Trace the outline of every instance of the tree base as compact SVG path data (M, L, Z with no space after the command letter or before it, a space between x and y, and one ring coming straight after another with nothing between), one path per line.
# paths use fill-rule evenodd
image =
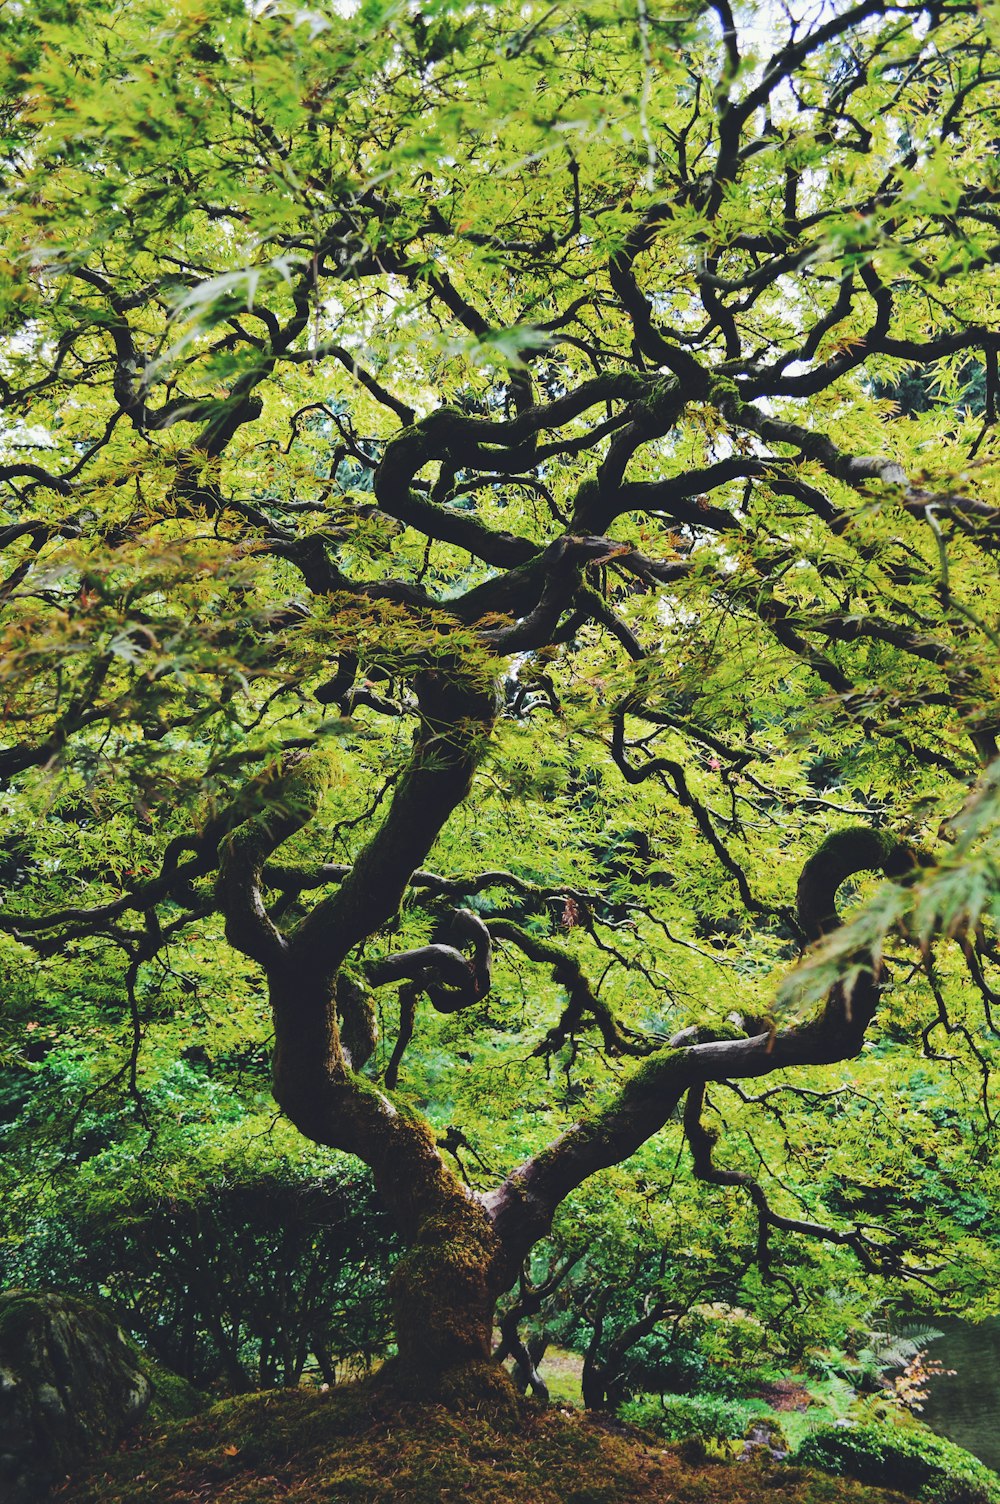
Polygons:
M439 1404L455 1412L472 1412L490 1417L501 1424L516 1421L521 1415L526 1402L518 1393L509 1375L501 1365L488 1359L477 1359L432 1375L424 1369L415 1370L396 1359L387 1363L380 1372L378 1379L402 1399L424 1403Z

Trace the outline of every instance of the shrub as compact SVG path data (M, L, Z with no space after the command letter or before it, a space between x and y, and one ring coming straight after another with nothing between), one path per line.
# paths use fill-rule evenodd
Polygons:
M369 1178L341 1169L322 1177L299 1175L291 1164L248 1179L210 1178L175 1197L138 1190L110 1207L69 1205L38 1220L21 1241L0 1248L0 1283L55 1288L108 1300L125 1326L158 1361L199 1389L214 1387L236 1391L299 1384L306 1366L314 1361L329 1384L385 1352L390 1330L385 1286L395 1249L385 1216L376 1207Z
M695 1439L706 1441L721 1441L738 1439L744 1437L754 1418L768 1408L759 1401L739 1401L712 1396L644 1395L622 1405L617 1412L621 1418L635 1425L656 1433L671 1442Z
M807 1436L792 1458L795 1463L854 1478L862 1483L892 1488L933 1504L1000 1504L1000 1477L968 1452L917 1424L907 1425L868 1423L826 1428Z

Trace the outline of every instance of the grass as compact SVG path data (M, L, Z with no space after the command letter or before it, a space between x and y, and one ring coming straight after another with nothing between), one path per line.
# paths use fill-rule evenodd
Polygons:
M856 1504L898 1504L899 1495L762 1459L733 1465L695 1464L649 1437L556 1408L525 1404L516 1422L508 1413L454 1412L440 1406L402 1403L377 1378L325 1393L306 1390L272 1391L226 1401L185 1422L157 1426L150 1434L63 1485L55 1494L59 1504L330 1504L353 1500L363 1504L624 1504Z
M555 1346L547 1348L539 1368L540 1372L547 1385L551 1403L581 1409L583 1404L581 1383L583 1360L579 1354Z

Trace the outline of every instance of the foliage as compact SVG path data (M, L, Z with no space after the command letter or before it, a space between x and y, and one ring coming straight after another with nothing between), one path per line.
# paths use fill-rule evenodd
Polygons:
M141 1359L142 1369L151 1382L153 1392L148 1413L149 1420L159 1423L170 1423L187 1419L204 1408L208 1402L206 1396L182 1377L143 1353Z
M608 1230L585 1259L605 1290L630 1230L646 1223L635 1283L597 1312L579 1288L560 1319L590 1351L602 1396L634 1387L629 1354L662 1365L663 1321L711 1305L746 1311L767 1352L720 1319L698 1336L706 1363L801 1355L839 1338L892 1280L938 1281L942 1302L985 1311L1000 1288L996 1122L1000 797L997 552L997 6L957 0L841 5L764 26L751 6L407 3L44 0L0 11L0 122L5 181L0 250L0 677L0 906L2 1179L15 1258L36 1200L53 1238L129 1212L113 1190L115 1165L155 1163L169 1200L200 1160L208 1188L257 1134L294 1159L293 1136L365 1162L405 1249L391 1276L401 1385L426 1396L450 1369L485 1370L496 1305L548 1233L576 1220ZM181 1226L140 1194L134 1205L168 1245ZM90 1205L77 1223L63 1214L70 1187Z
M860 1341L856 1340L850 1348L833 1346L827 1350L814 1355L810 1363L810 1371L815 1375L847 1382L858 1392L888 1394L887 1375L894 1370L909 1371L908 1365L913 1364L915 1374L921 1371L927 1344L943 1334L940 1330L925 1323L901 1323L892 1331L874 1329L873 1322L882 1314L873 1312ZM906 1390L905 1383L899 1389L900 1401Z
M389 1334L385 1295L391 1240L365 1186L350 1172L310 1180L287 1169L285 1177L209 1181L179 1197L121 1195L112 1208L91 1204L46 1209L2 1262L5 1282L58 1287L108 1297L127 1326L166 1367L199 1387L217 1386L232 1391L299 1383L307 1363L318 1362L323 1379L335 1383L339 1364L367 1366L385 1351Z
M177 1058L168 1049L148 1061L143 1117L123 1113L114 1092L94 1091L92 1070L79 1052L50 1046L28 1070L6 1072L7 1081L30 1080L32 1091L0 1133L6 1154L8 1181L0 1269L3 1284L61 1288L112 1300L118 1317L149 1352L197 1386L236 1390L297 1381L307 1365L332 1382L340 1365L363 1364L384 1351L388 1336L385 1290L393 1249L392 1235L375 1203L369 1179L344 1157L313 1150L262 1110L263 1059L240 1056L235 1068L209 1060L196 1046ZM66 1106L72 1106L71 1133L66 1132Z
M552 1236L535 1248L530 1268L500 1309L503 1333L512 1314L517 1315L521 1336L535 1355L539 1375L551 1389L550 1344L575 1350L584 1360L586 1403L615 1409L624 1398L642 1393L696 1393L739 1398L772 1375L805 1365L825 1373L832 1362L858 1382L857 1357L872 1323L872 1304L879 1282L871 1278L853 1291L845 1265L814 1245L790 1238L782 1247L784 1283L763 1282L746 1242L734 1234L734 1223L717 1224L710 1190L677 1175L677 1165L665 1167L644 1150L628 1168L602 1178L564 1208ZM845 1281L834 1300L830 1298L830 1279ZM798 1301L789 1302L789 1288L796 1290Z
M856 1478L862 1482L899 1488L931 1504L988 1504L1000 1497L1000 1484L995 1474L962 1448L914 1423L908 1425L870 1424L848 1425L815 1432L804 1440L795 1455L795 1462Z
M631 1423L657 1433L670 1443L695 1438L707 1441L735 1440L745 1436L755 1417L767 1412L767 1406L761 1402L722 1399L714 1396L664 1395L655 1398L651 1396L629 1402L620 1408L621 1417Z
M917 1352L904 1366L902 1372L891 1381L887 1389L887 1397L891 1402L912 1412L921 1412L930 1392L928 1385L936 1379L956 1376L957 1370L945 1368L942 1361L926 1357L922 1352Z

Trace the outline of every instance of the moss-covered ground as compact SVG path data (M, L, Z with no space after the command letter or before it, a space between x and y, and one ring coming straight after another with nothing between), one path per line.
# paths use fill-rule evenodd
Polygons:
M412 1504L644 1504L871 1504L898 1504L900 1496L762 1459L749 1462L698 1464L636 1432L624 1433L578 1413L526 1403L515 1424L508 1409L505 1417L394 1400L385 1385L370 1380L326 1393L304 1390L272 1391L223 1402L186 1422L156 1425L145 1435L63 1485L55 1494L59 1504L254 1504L324 1504L328 1501Z

